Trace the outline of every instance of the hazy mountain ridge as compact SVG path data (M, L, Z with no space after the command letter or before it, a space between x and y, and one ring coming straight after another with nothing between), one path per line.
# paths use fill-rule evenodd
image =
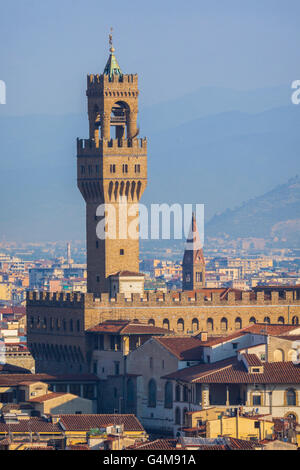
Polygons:
M269 239L279 238L293 241L300 240L300 178L297 176L291 179L285 184L279 186L261 196L252 199L235 209L226 211L213 217L206 226L206 235L211 236L218 236L226 234L233 238L242 238L253 237Z

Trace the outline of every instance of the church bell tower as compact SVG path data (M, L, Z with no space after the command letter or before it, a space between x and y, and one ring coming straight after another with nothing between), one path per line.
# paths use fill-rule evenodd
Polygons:
M147 138L139 138L139 130L137 125L138 103L139 92L138 87L138 76L134 74L124 74L116 60L111 33L109 37L110 53L103 74L87 75L87 92L89 128L89 139L77 139L77 181L78 187L86 203L87 268L87 290L92 293L110 292L110 278L121 272L134 275L139 273L139 245L138 204L147 184ZM99 235L100 227L105 227L103 236ZM131 235L135 232L136 236Z
M192 219L189 234L187 239L186 246L184 253L182 265L182 274L183 278L182 285L182 290L184 291L195 290L200 289L205 287L205 261L203 253L203 249L201 243L199 233L197 227L195 214L193 212Z

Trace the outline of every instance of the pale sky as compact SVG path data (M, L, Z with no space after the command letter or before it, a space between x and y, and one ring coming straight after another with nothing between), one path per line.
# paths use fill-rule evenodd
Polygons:
M102 73L108 54L108 36L110 27L114 27L114 42L117 58L124 73L139 73L142 106L173 99L208 85L236 89L252 89L285 85L289 86L292 81L300 78L300 2L296 0L223 0L115 0L111 2L100 0L0 0L0 79L7 83L7 106L0 106L0 114L71 113L86 112L85 90L87 73Z

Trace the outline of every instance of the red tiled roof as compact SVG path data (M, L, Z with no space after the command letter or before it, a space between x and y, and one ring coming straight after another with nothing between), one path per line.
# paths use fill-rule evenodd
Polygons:
M140 444L136 446L129 447L135 450L172 450L176 449L177 439L156 439L156 440Z
M52 392L38 397L32 398L28 401L32 402L41 403L57 398L61 396L67 395L67 393L64 393Z
M52 433L62 433L62 428L58 423L54 423L50 422L38 417L32 417L28 419L23 419L16 423L10 423L0 422L0 433L6 433L10 432L15 433L28 433L32 432L47 433L51 434Z
M246 361L249 366L262 366L262 363L256 354L251 354L245 353L243 355Z
M130 321L128 320L108 320L95 326L87 330L89 332L94 332L113 333L119 333L124 327L130 323Z
M89 446L84 444L76 444L72 445L68 445L68 450L90 450Z
M259 445L255 442L250 441L246 440L237 439L237 438L228 437L226 439L229 445L231 450L252 450L256 447Z
M144 274L139 272L135 272L126 270L123 270L111 275L112 276L129 277L144 277Z
M92 374L85 374L63 375L52 375L40 373L39 374L23 373L7 373L9 374L0 373L0 386L15 386L19 385L23 382L38 382L36 381L45 382L94 382L99 380L99 378Z
M286 333L287 334L297 328L299 328L299 325L289 325L275 324L255 323L244 328L240 329L235 332L231 334L222 336L209 338L203 345L208 346L213 346L224 342L231 341L231 340L242 336L248 334L255 334L277 336L282 335Z
M156 341L159 343L180 360L201 360L202 354L203 345L199 338L184 336L185 337L180 337L176 336L172 337L165 336L167 337L156 338Z
M173 334L168 329L157 327L144 323L138 322L134 322L127 320L108 320L87 330L88 332L107 333L117 333L121 335L139 334L142 335L152 335Z
M282 335L277 337L284 340L293 341L291 342L295 341L299 341L300 339L300 335L294 335L291 334L287 335Z
M280 362L264 363L264 373L253 373L247 372L245 365L236 358L230 358L225 360L210 364L203 364L179 370L164 377L170 379L179 379L186 382L201 383L268 383L293 384L300 383L300 365L296 365L292 362Z
M111 425L117 425L124 424L124 431L144 431L143 427L135 415L131 414L83 414L79 415L69 414L59 415L60 420L64 427L68 431L88 431L93 428L100 428L105 427Z

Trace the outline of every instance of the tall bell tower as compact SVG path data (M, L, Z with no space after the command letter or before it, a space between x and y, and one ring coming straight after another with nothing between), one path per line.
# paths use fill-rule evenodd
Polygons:
M87 291L93 293L110 291L110 277L122 272L138 274L139 270L139 231L137 206L147 184L147 138L138 138L139 130L137 126L138 102L139 91L137 74L123 74L115 56L115 50L112 43L112 34L109 35L110 53L103 74L87 75L87 90L89 129L89 139L77 139L77 181L78 187L86 203L87 268ZM100 228L105 226L105 233L99 236Z
M186 246L184 253L182 265L182 276L183 274L182 289L184 291L195 290L200 289L205 287L205 262L202 245L200 239L199 233L197 228L196 219L195 213L192 213L192 219L189 234L187 239Z

